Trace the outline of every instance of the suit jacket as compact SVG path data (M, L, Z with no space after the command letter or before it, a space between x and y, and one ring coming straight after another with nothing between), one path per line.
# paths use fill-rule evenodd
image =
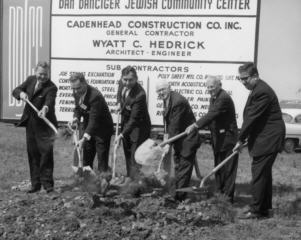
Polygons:
M170 94L168 105L164 111L164 120L166 124L168 134L170 138L185 131L187 127L195 122L195 117L187 99L175 91L171 91ZM197 131L189 135L174 142L174 146L175 152L180 154L184 157L188 157L195 153L195 152L200 145L200 137Z
M79 104L79 98L75 97L75 103L74 116L80 120L82 116L84 121L83 124L84 132L89 134L91 136L97 136L102 138L106 138L112 135L114 130L113 127L113 121L107 104L104 98L100 92L95 88L89 85L87 87L87 91L82 104Z
M249 96L246 103L243 114L243 122L239 136L239 140L243 141L248 137L248 147L251 156L258 156L281 151L283 146L285 134L285 126L282 115L277 96L273 90L268 84L259 79Z
M146 94L142 86L138 83L131 89L128 95L125 99L121 96L122 90L124 86L120 80L120 82L117 97L117 101L121 103L121 133L126 137L130 137L131 141L136 142L141 140L143 141L149 136L151 127L151 123L146 101Z
M24 82L13 90L12 95L18 100L20 100L20 91L27 93L29 100L39 111L44 105L48 106L48 111L46 117L57 127L57 121L55 113L55 102L57 91L58 90L55 84L49 79L47 82L43 83L41 87L34 92L37 81L37 77L33 75L28 77L25 82ZM17 126L26 126L28 120L31 116L35 121L38 127L45 128L47 125L27 103L26 104L21 119Z
M208 113L196 122L196 123L200 129L208 125L210 130L213 149L215 153L219 152L226 151L233 148L237 141L238 133L234 104L232 99L228 93L225 90L221 89L217 94L215 98L210 97L210 103Z

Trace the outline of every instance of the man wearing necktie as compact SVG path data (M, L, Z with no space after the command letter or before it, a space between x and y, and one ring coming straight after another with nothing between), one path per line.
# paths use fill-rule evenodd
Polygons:
M53 166L54 168L53 155L54 132L40 117L46 117L53 124L57 127L57 122L55 114L55 101L57 92L57 88L53 82L48 77L49 65L45 62L39 62L35 69L35 75L29 77L19 86L13 90L13 96L19 100L29 100L39 110L38 114L26 103L20 123L16 126L26 126L26 137L28 157L31 181L31 188L27 193L32 193L40 191L42 185L48 194L53 191L54 184L53 177Z
M189 134L208 125L211 133L211 142L214 154L214 166L216 166L227 157L232 154L232 150L237 140L238 131L233 100L227 92L221 88L221 81L215 76L208 76L206 79L206 85L210 95L211 95L209 108L207 113L201 118L186 129L186 132ZM233 202L235 188L235 184L238 162L238 155L235 155L232 159L219 170L215 175L216 186L219 192L227 197L230 202Z
M277 96L271 87L265 82L259 78L257 67L252 63L247 63L240 66L239 69L240 81L247 89L251 91L246 103L243 114L243 121L237 144L236 145L233 150L240 150L244 141L248 139L248 147L249 153L252 158L251 172L252 172L251 190L252 194L252 200L249 211L243 216L240 218L247 219L262 218L269 217L269 211L272 210L272 166L279 152L281 152L283 148L285 135L285 126Z
M164 121L166 125L168 137L170 138L183 132L184 132L187 127L195 122L195 117L187 99L175 91L171 91L169 84L166 80L158 80L156 84L156 90L159 99L163 100L164 106ZM200 137L197 131L196 131L191 134L177 140L173 143L174 153L175 173L175 177L174 181L171 186L171 193L176 201L180 201L184 200L187 194L179 192L175 193L175 189L187 187L189 186L197 150L199 148L201 141ZM165 146L165 151L168 152L169 148Z
M101 172L106 172L109 170L108 161L111 137L113 133L113 121L107 104L101 92L87 83L85 76L81 73L75 73L70 78L70 84L74 94L75 102L74 117L72 123L77 123L78 125L82 117L83 119L83 133L78 144L79 148L83 148L83 160L84 166L90 166L93 170L93 161L97 152L98 164L98 170Z
M117 96L117 104L119 105L119 109L118 109L121 113L121 132L115 141L116 144L120 144L122 140L126 161L127 176L126 183L136 178L139 170L139 165L135 161L134 155L136 150L150 135L151 124L147 106L146 98L146 94L142 86L138 82L138 77L135 68L128 66L122 69L121 76L121 82L120 80Z

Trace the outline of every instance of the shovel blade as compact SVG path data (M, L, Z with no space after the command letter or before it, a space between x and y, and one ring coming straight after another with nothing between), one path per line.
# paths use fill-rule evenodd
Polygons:
M96 175L96 174L93 169L89 166L84 166L83 169L83 171L88 173L94 176Z
M193 187L188 187L184 188L176 189L176 192L180 192L193 193L202 193L207 194L208 192L208 187L204 187L200 188L201 187L191 186Z
M196 187L184 187L186 188L182 188L176 189L176 192L193 192L198 188Z
M81 177L82 177L84 172L83 169L83 168L75 166L72 166L72 169L75 174Z
M79 168L76 166L71 166L74 173L77 173Z

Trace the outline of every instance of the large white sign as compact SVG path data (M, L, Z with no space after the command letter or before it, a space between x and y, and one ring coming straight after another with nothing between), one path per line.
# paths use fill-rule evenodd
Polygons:
M116 63L101 61L62 60L52 60L52 73L57 82L59 89L57 100L56 111L61 120L66 120L71 119L74 105L74 101L68 80L71 74L75 72L80 72L84 73L86 78L91 85L99 89L102 93L111 109L111 113L115 114L116 97L118 85L118 81L120 78L120 70L129 64L134 66L138 71L138 76L140 84L147 90L148 96L148 107L153 125L162 125L162 111L163 106L162 101L158 100L155 90L155 79L167 79L170 83L173 89L184 95L188 99L196 117L199 118L205 114L208 110L209 98L205 84L205 80L206 75L218 75L223 79L223 88L227 90L236 104L236 109L239 121L242 119L243 103L246 99L247 94L245 88L237 81L235 73L239 65L231 64L209 64L187 63L161 63L155 62L148 63L123 61ZM222 68L223 75L218 74Z
M129 17L106 17L108 16L80 17L63 17L58 16L52 18L52 28L56 30L52 38L52 56L58 58L72 58L97 59L101 58L138 59L159 60L157 59L196 61L247 61L254 58L255 29L256 23L256 18L244 18L240 17L233 19L222 17L193 17L189 18L169 17L149 17L145 16Z
M222 80L223 86L231 95L235 103L239 125L241 125L243 107L247 97L247 92L237 79L237 67L244 62L256 60L256 28L258 19L257 0L189 0L185 1L173 0L77 0L72 1L52 0L51 33L51 49L52 79L59 87L57 102L57 116L60 121L67 121L71 118L74 105L68 79L73 72L83 72L90 84L98 88L104 96L114 116L114 109L116 101L117 86L122 68L128 65L132 65L136 67L140 81L148 95L148 105L153 125L162 125L162 102L158 101L155 89L155 79L167 79L171 84L173 89L179 92L188 99L197 119L207 112L209 103L209 96L206 91L205 82L206 75L218 75Z
M125 15L170 15L181 15L185 17L192 15L256 15L257 11L257 1L251 0L53 0L53 14L61 14L76 15L80 14L89 15L101 14L110 15L114 15L118 14Z

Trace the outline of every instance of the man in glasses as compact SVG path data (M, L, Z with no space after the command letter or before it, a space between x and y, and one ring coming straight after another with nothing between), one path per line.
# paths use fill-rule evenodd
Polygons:
M235 151L241 149L243 142L248 141L248 147L250 156L253 158L251 169L252 173L251 189L252 195L252 201L249 210L241 218L246 219L263 218L269 216L269 212L272 208L272 167L277 155L283 148L285 133L285 126L282 115L277 96L271 87L265 82L259 78L258 71L254 63L246 63L238 68L241 83L251 92L246 103L243 114L243 122L237 143L233 150Z

